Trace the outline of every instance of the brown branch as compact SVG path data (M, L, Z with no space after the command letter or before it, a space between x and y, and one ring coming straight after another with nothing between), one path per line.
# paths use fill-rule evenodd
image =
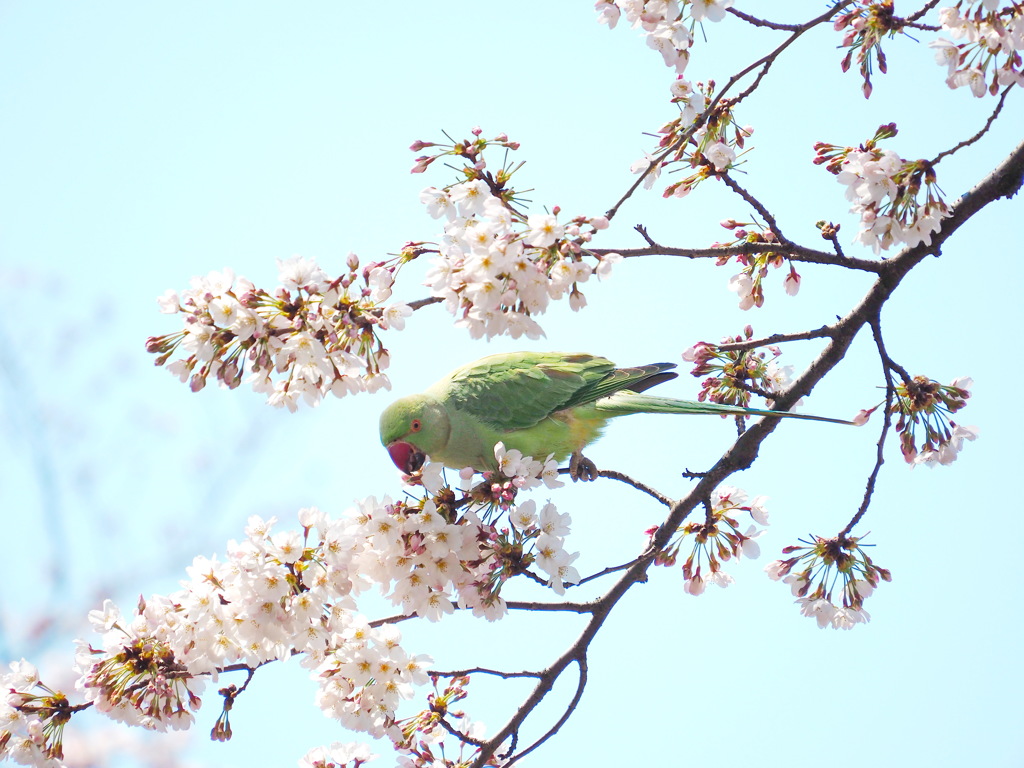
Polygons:
M802 332L785 334L780 333L758 339L753 339L744 341L723 343L715 345L718 349L728 351L737 351L758 348L788 342L830 337L835 333L835 328L831 326L823 326L816 329Z
M402 614L376 620L369 622L369 626L374 628L389 624L393 624L415 618L417 618L417 614Z
M620 565L607 567L600 571L580 579L577 583L569 586L578 586L606 575L628 569L645 560L651 559L657 554L656 550L649 549L642 555L627 563Z
M657 245L642 248L624 249L605 248L599 249L588 249L588 253L600 256L610 253L616 253L628 258L646 256L675 256L693 259L719 259L723 257L761 253L770 251L783 253L790 261L828 265L875 273L882 271L882 261L847 257L790 243L786 245L766 243L742 243L736 245L707 248L679 248Z
M781 244L788 247L792 244L790 240L781 233L778 223L774 216L769 212L765 206L750 193L736 182L728 173L720 173L718 178L752 207L762 218Z
M433 304L439 303L444 300L440 297L428 297L407 303L407 305L414 311Z
M799 29L801 25L793 24L784 24L763 19L761 19L745 13L734 8L730 7L726 11L755 26L784 31L795 31Z
M960 142L950 149L939 153L934 159L930 161L932 165L936 165L939 161L945 157L953 154L959 150L968 146L981 139L984 134L988 131L1001 111L1008 95L1013 85L1009 85L1004 89L994 110L980 131L970 138Z
M893 258L884 262L876 280L857 306L837 322L825 348L776 403L778 410L788 410L843 360L854 339L864 325L878 320L882 307L906 276L929 255L938 253L943 243L972 216L993 201L1016 194L1024 181L1024 142L1021 142L999 166L960 200L935 234L931 243L906 248ZM523 722L552 689L557 678L574 661L582 659L612 609L631 587L646 580L652 560L641 560L626 570L605 595L593 603L591 618L579 636L563 654L541 673L535 688L509 720L482 748L472 764L473 768L482 768L501 745L518 733ZM747 429L697 483L687 496L674 503L668 516L653 537L652 546L655 551L664 549L691 511L731 474L750 467L757 457L760 447L780 422L781 417L762 417Z
M600 470L597 475L600 477L617 480L631 486L636 489L650 496L665 506L671 507L673 500L651 487L623 473L613 470Z
M885 350L881 332L880 320L876 317L871 320L870 325L882 365L883 373L886 383L886 394L884 406L883 425L876 446L876 456L873 468L866 482L864 497L858 510L845 527L840 535L842 537L849 535L852 530L860 521L870 505L877 479L884 461L884 446L891 424L891 405L895 392L888 355Z
M505 768L510 766L541 746L558 732L575 710L581 700L588 678L588 666L586 656L582 655L577 661L579 675L576 692L559 719L544 735L505 764Z
M845 254L838 238L839 226L830 224L826 229L822 230L822 238L832 243L835 254L841 259L845 260L848 258Z
M449 724L445 718L442 716L437 720L447 732L457 738L462 742L478 747L482 747L484 742L460 731L453 726Z
M914 24L917 20L921 18L931 10L938 5L940 0L928 0L923 7L916 12L904 18L902 22L909 24Z
M731 387L745 391L763 398L767 400L776 400L780 395L780 393L767 390L763 388L749 383L733 376L726 375L722 378Z
M467 668L469 669L453 671L444 671L428 670L427 675L449 678L460 677L478 673L496 676L506 679L525 677L540 677L541 673L524 671L522 672L507 672L480 667Z
M597 476L611 479L615 479L627 484L649 495L657 500L665 506L671 506L672 500L663 494L647 485L623 473L613 470L599 470ZM562 467L558 469L558 474L565 475L571 474L571 467Z
M807 31L815 26L829 20L837 12L846 6L851 4L854 0L844 0L831 8L825 13L794 29L792 34L773 51L748 66L732 77L682 135L653 160L645 171L639 175L615 204L605 214L609 220L613 219L621 207L634 193L653 170L666 158L688 142L695 132L706 123L709 116L713 114L724 97L736 83L758 67L763 67L752 85L734 100L738 103L756 89L767 72L775 58Z
M540 611L563 612L588 613L592 613L594 609L594 603L573 603L569 602L559 603L550 603L526 601L507 601L505 606L511 610Z

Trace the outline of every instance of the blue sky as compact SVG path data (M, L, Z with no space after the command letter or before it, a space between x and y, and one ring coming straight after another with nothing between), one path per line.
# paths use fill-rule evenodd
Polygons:
M301 253L339 274L350 251L372 260L439 232L418 201L419 189L452 181L441 169L410 176L412 140L465 135L475 126L521 141L522 181L535 205L596 216L630 185L629 165L651 146L650 133L674 115L667 88L673 76L633 30L599 27L588 3L517 3L272 4L5 3L0 9L0 179L0 285L7 310L0 320L3 527L9 550L0 566L0 647L7 654L71 659L70 638L85 631L80 618L109 594L128 607L140 593L173 590L194 554L220 552L253 513L289 521L300 506L315 504L337 514L361 496L400 493L396 474L377 439L376 417L391 397L421 390L454 366L487 354L524 348L594 352L624 364L671 361L698 339L714 341L751 323L759 334L816 327L847 311L869 285L867 277L807 266L800 296L787 298L773 275L764 309L741 313L726 285L731 269L665 258L633 259L586 291L590 306L578 315L559 305L542 318L546 339L472 341L437 307L418 312L391 340L393 393L332 400L294 415L273 410L247 389L192 393L150 362L144 338L176 329L176 319L158 314L155 296L224 266L272 288L278 259ZM976 392L962 420L982 430L952 467L907 469L893 446L861 534L870 530L875 559L895 574L868 602L872 623L844 633L818 630L760 568L800 535L839 531L859 504L877 431L787 422L770 438L756 466L732 480L752 495L767 494L772 518L759 560L731 568L738 583L695 599L683 593L680 572L661 568L622 602L592 649L590 684L577 715L530 764L655 764L801 766L856 755L877 765L1019 765L1024 756L1019 704L1021 615L1013 551L1022 528L1010 474L1024 456L1002 394L1022 371L1013 343L1020 303L1011 271L1017 199L991 206L907 280L883 312L888 352L910 370L944 381L970 374ZM838 183L810 162L814 140L855 144L892 119L901 130L890 146L905 157L928 157L976 131L994 103L947 89L926 45L902 39L888 46L889 70L866 103L855 76L839 72L838 37L828 29L809 34L738 113L755 128L744 183L774 211L790 237L814 246L818 218L841 222L844 245L856 230ZM262 672L232 715L236 736L228 745L203 741L217 713L212 697L202 710L191 760L217 765L290 765L311 746L348 737L316 710L305 672L293 664ZM687 492L680 470L707 467L731 441L728 421L642 417L617 421L589 454L599 465L628 472L674 497ZM489 626L459 615L432 626L402 625L410 650L433 654L439 669L474 665L536 668L561 653L580 628L571 618L516 616ZM584 573L633 558L660 510L608 481L550 492L549 498L574 518L572 539ZM724 236L717 222L749 211L710 183L683 201L642 193L629 202L598 246L639 247L632 225L642 222L661 243L701 247ZM848 417L880 400L881 371L866 337L804 405L808 412ZM780 39L751 32L732 19L706 28L687 75L721 82ZM938 181L952 201L1020 141L1021 106L1012 99L985 143L941 163ZM523 688L473 682L466 710L497 728ZM421 299L423 265L412 265L395 295ZM812 343L787 347L781 360L801 368L819 349ZM665 395L694 397L699 383L685 376L663 387ZM60 632L35 633L35 620L55 611ZM796 20L807 7L789 2L778 12Z

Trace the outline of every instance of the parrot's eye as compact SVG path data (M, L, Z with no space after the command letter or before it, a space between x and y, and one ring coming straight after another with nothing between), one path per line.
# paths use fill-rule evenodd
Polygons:
M419 432L422 427L422 422L418 419L414 419L411 423L410 428L412 432Z

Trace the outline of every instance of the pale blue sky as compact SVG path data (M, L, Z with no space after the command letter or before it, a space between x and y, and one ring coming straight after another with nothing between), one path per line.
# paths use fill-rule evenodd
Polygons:
M536 204L596 216L632 182L628 169L674 109L667 101L672 74L633 30L598 26L589 3L519 3L248 3L7 2L0 12L0 288L4 295L0 495L8 550L0 567L0 649L21 656L39 651L27 625L50 608L62 610L69 637L84 631L76 619L111 594L128 607L140 593L172 590L194 554L220 552L253 512L288 520L301 505L315 504L337 514L359 497L400 493L396 473L377 441L376 416L392 396L421 390L451 368L485 354L522 348L591 351L625 364L672 360L698 339L716 340L752 322L758 334L815 327L847 311L869 285L866 276L806 267L800 296L783 296L780 271L761 311L740 313L725 286L732 269L657 257L621 264L608 282L587 284L588 309L577 316L559 305L542 319L546 340L473 342L437 307L420 312L390 340L394 392L339 400L293 415L269 409L251 390L189 392L145 355L144 338L176 329L176 319L157 314L156 295L224 266L271 288L278 260L299 252L338 274L350 250L369 260L439 232L416 198L422 186L451 182L441 169L412 177L410 142L480 127L521 141L522 181ZM1021 313L1013 265L1019 199L994 205L910 277L883 314L888 350L906 368L944 381L970 374L976 393L962 420L982 431L953 467L908 470L892 446L872 508L858 532L871 531L875 559L895 574L867 603L873 622L849 632L819 631L760 570L782 547L809 533L834 534L856 510L873 459L876 424L860 430L787 422L768 441L756 466L732 480L752 495L767 494L772 518L759 560L730 568L738 583L695 599L683 593L680 572L661 568L623 601L591 650L589 689L577 714L529 765L807 766L855 757L877 766L1014 766L1024 762L1019 706L1021 614L1014 550L1022 528L1011 473L1023 457L1006 393L1022 371L1014 341ZM856 144L893 119L901 131L890 147L906 157L928 157L975 132L995 102L948 91L927 47L904 39L887 47L891 69L865 103L856 77L839 72L838 35L827 29L809 34L794 57L781 60L738 116L755 127L744 183L774 210L790 237L815 246L817 219L841 221L844 245L856 230L838 183L810 162L814 140ZM305 672L295 664L261 672L233 713L235 740L225 745L203 741L218 712L212 697L201 712L195 760L227 766L289 766L310 747L348 737L315 708ZM730 442L732 426L718 419L637 417L615 423L590 455L600 466L623 470L675 497L688 488L679 471L707 467ZM580 627L573 618L514 616L491 626L458 615L432 626L402 625L410 651L434 654L438 669L482 664L518 669L538 667L561 653ZM607 481L543 494L572 515L581 573L633 558L661 510ZM736 199L709 185L685 200L663 201L657 191L634 197L598 245L637 247L636 222L665 244L701 247L724 236L716 222L748 213ZM859 339L845 363L813 393L804 410L843 417L876 403L882 378L868 339ZM733 21L708 27L687 75L721 82L779 40ZM1012 98L987 143L940 164L938 181L952 200L1020 140L1021 100ZM467 711L497 728L524 687L472 683ZM409 301L427 295L414 264L396 295ZM810 344L787 347L782 362L804 365L819 349ZM684 374L663 393L692 398L699 384ZM773 4L787 20L809 13L804 3ZM46 647L71 659L71 645Z

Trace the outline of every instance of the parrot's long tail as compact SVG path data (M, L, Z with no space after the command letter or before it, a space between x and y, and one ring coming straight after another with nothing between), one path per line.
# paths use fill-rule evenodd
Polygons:
M736 415L771 416L828 422L848 425L854 422L845 420L799 413L750 408L715 403L691 401L639 394L626 391L620 391L611 396L599 399L592 405L596 410L609 415L621 415L639 413L666 413L700 415Z

